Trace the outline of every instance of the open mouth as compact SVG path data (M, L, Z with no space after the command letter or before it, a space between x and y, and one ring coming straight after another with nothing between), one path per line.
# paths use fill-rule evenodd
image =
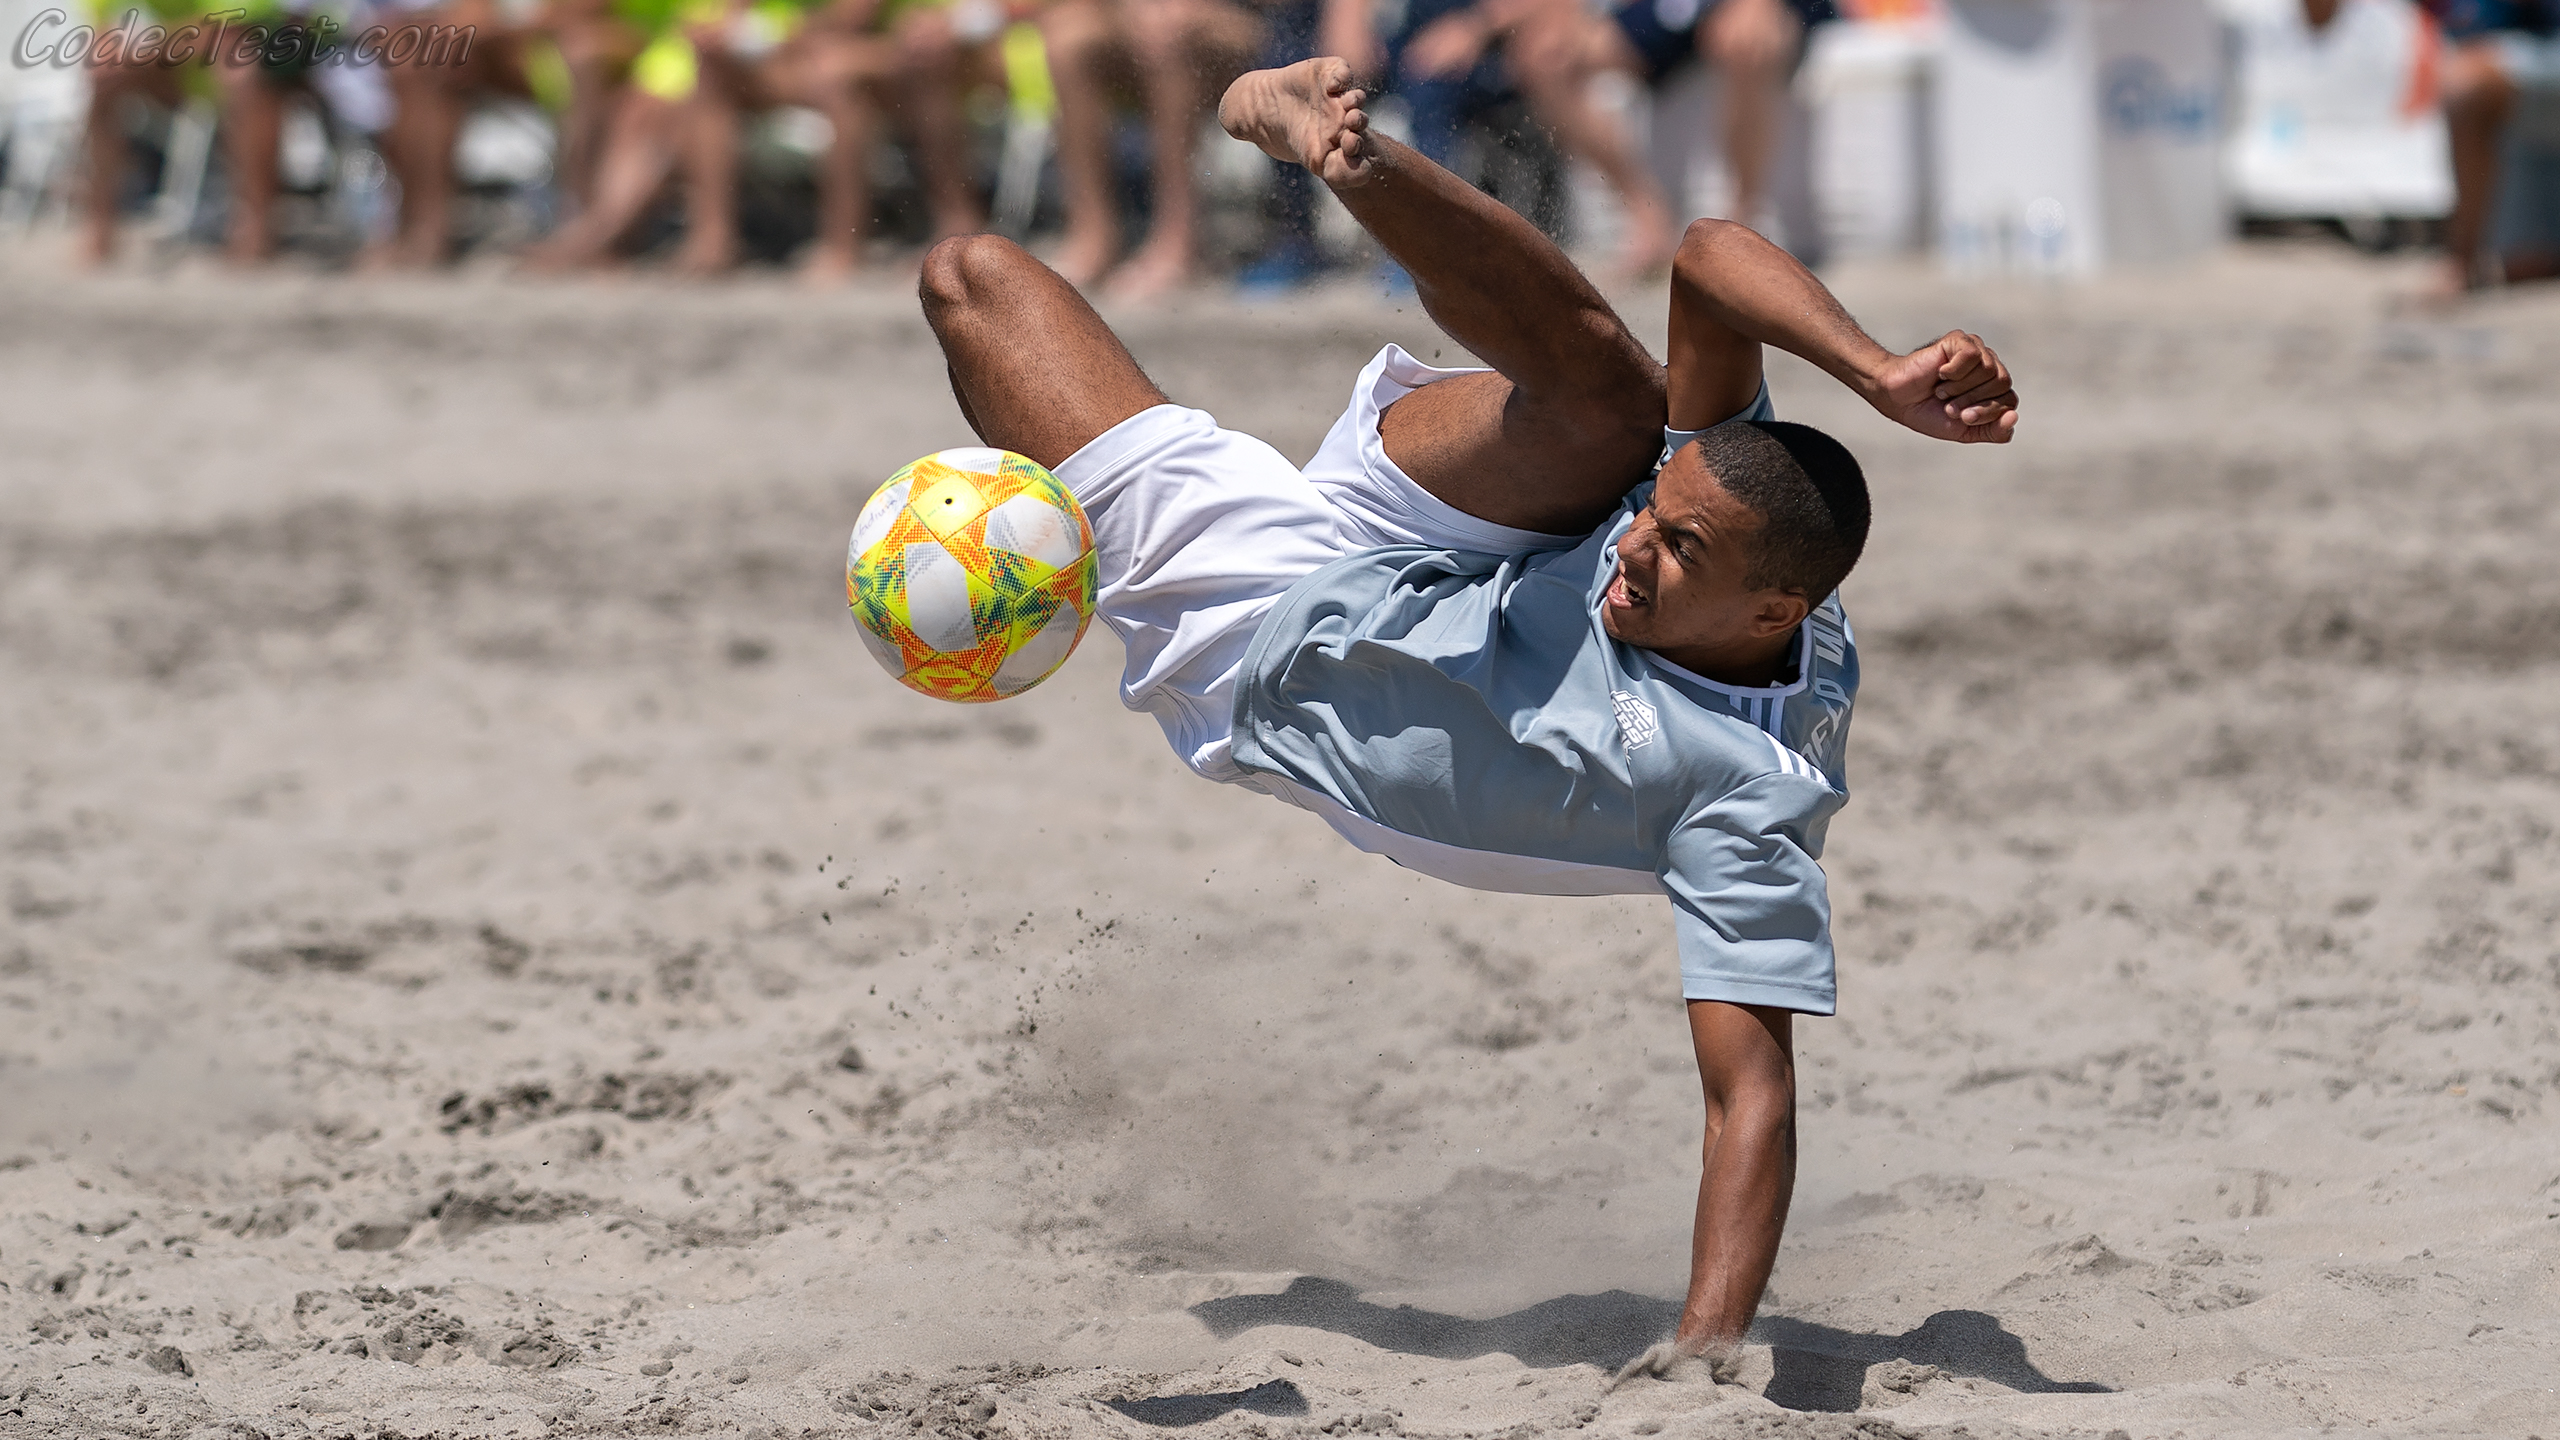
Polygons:
M1612 602L1623 607L1633 608L1647 605L1651 598L1649 592L1631 580L1622 568L1613 581L1607 593Z

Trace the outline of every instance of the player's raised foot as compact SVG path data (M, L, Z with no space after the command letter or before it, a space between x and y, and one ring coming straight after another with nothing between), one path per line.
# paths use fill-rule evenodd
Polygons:
M1219 108L1220 123L1230 135L1255 145L1274 158L1304 166L1331 187L1348 188L1365 183L1373 172L1365 98L1347 61L1320 56L1281 68L1252 71L1238 78L1225 93Z

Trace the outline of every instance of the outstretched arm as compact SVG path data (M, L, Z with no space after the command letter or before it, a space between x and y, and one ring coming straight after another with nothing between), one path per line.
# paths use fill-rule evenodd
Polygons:
M1673 268L1669 336L1668 423L1674 429L1702 429L1740 412L1755 400L1762 380L1761 347L1768 344L1810 361L1861 395L1884 416L1920 433L1962 443L2002 443L2012 437L2019 401L2005 366L1980 338L1957 330L1908 355L1896 356L1865 334L1818 279L1785 252L1744 225L1704 218L1689 226Z
M1685 1360L1703 1356L1719 1379L1728 1378L1773 1268L1791 1198L1796 1165L1791 1013L1781 1009L1692 1000L1686 1008L1706 1103L1706 1129L1686 1299L1673 1340L1654 1346L1620 1371L1610 1388L1641 1375L1665 1375Z

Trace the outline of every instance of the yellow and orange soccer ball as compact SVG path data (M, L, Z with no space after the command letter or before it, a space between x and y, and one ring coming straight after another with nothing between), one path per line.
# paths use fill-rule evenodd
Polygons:
M872 654L901 683L923 694L956 702L991 701L1022 693L1056 671L1078 643L1093 612L1098 582L1091 527L1074 495L1043 467L1014 452L962 447L940 452L908 464L874 494L861 511L849 546L846 579L848 602Z

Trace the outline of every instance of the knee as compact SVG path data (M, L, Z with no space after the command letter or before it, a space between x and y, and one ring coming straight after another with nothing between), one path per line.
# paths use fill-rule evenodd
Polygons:
M2447 57L2441 79L2442 104L2448 116L2457 119L2496 115L2513 89L2495 49L2483 44L2460 48Z
M919 297L929 318L937 321L945 315L983 303L1007 284L1007 278L1039 263L1018 245L999 236L984 233L948 237L934 244L924 256L919 279Z

